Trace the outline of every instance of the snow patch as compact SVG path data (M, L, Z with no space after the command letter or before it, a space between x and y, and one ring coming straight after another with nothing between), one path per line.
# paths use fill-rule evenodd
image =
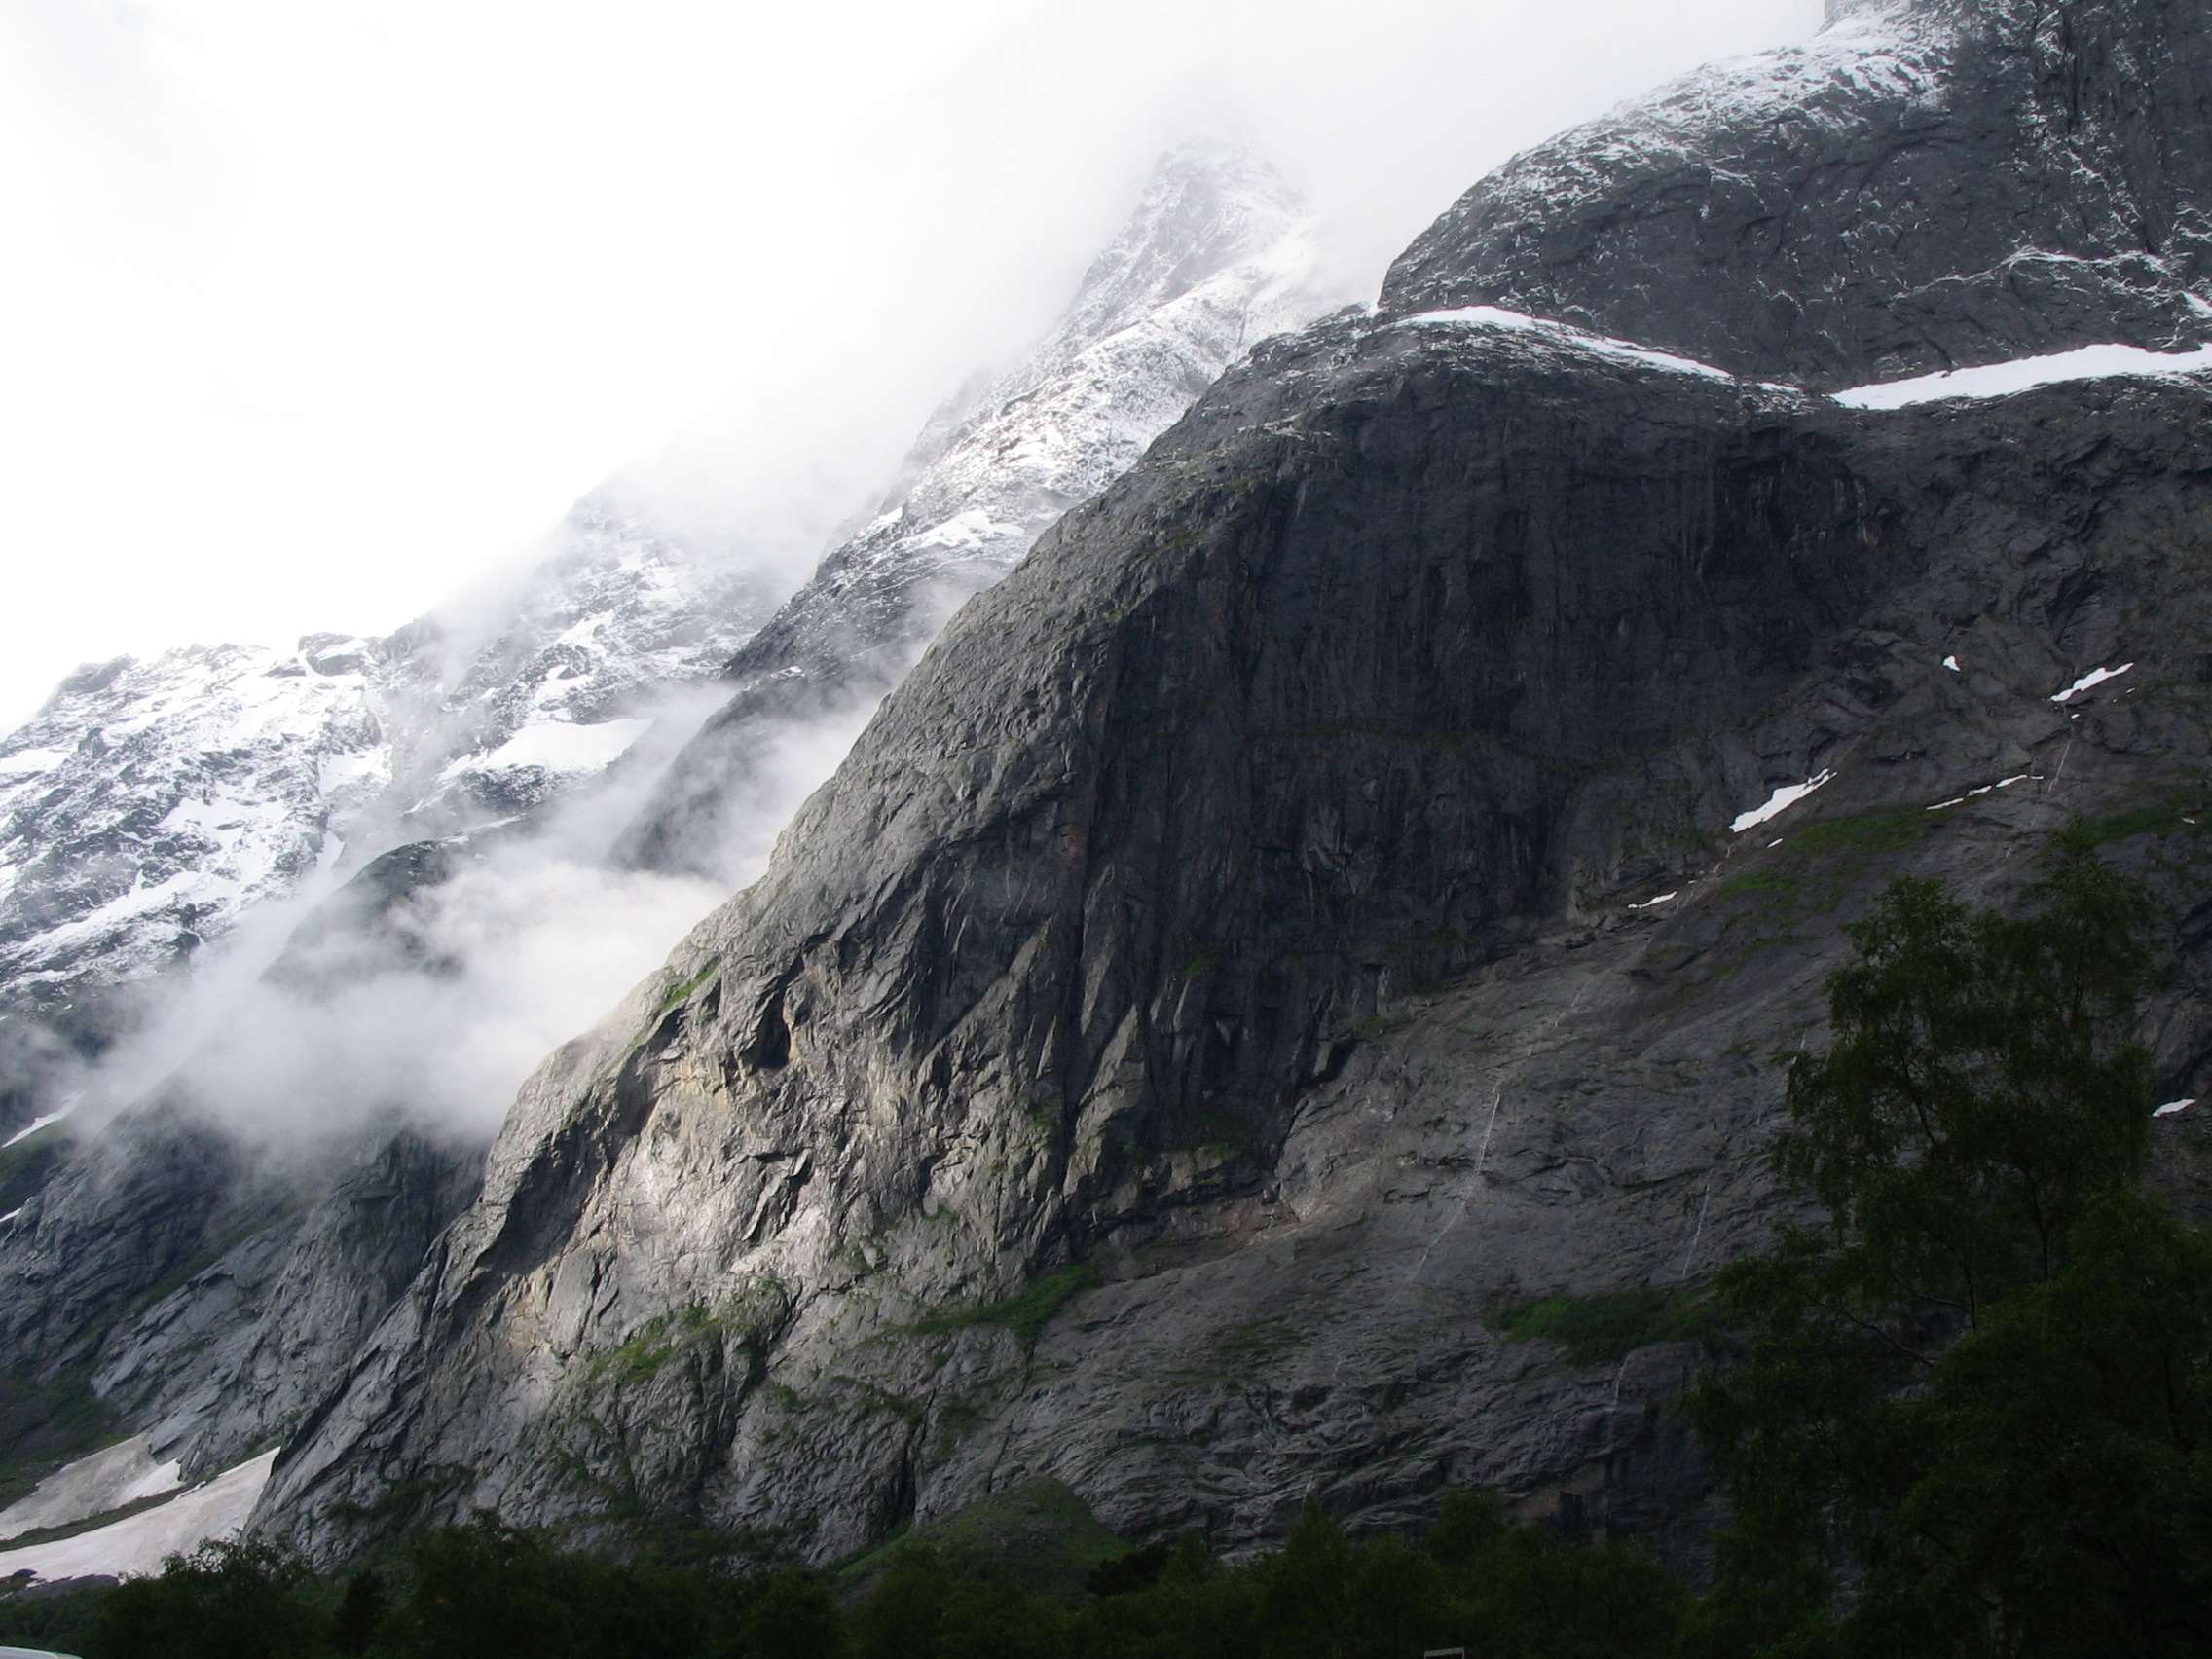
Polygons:
M1488 306L1471 306L1418 313L1401 319L1394 326L1441 326L1480 328L1543 336L1550 341L1601 355L1709 379L1734 383L1739 378L1714 366L1656 350L1560 322Z
M2196 1102L2195 1096L2171 1102L2157 1108L2153 1114L2154 1118L2176 1115L2194 1106Z
M54 748L27 748L6 756L0 756L0 778L26 776L50 770L68 759L68 752Z
M157 1571L165 1558L236 1533L243 1527L269 1478L277 1454L273 1450L178 1493L165 1503L90 1531L54 1541L0 1552L0 1579L27 1570L50 1580L95 1575L133 1576Z
M1678 891L1672 891L1643 902L1631 903L1628 908L1633 911L1644 910L1670 903L1678 897Z
M2081 693L2130 672L2136 663L2130 662L2116 668L2100 667L2078 680L2069 686L2051 695L2048 700L2054 703L2065 704Z
M1954 655L1944 657L1941 665L1944 669L1954 673L1963 673L1958 658Z
M1932 804L1923 810L1931 812L1943 810L1963 803L1967 800L2029 780L2032 774L2021 774L2002 779L1993 784L1972 789L1959 796Z
M77 1103L73 1100L62 1105L56 1111L34 1118L29 1124L18 1130L4 1141L0 1141L0 1150L4 1150L29 1138L51 1124L68 1117Z
M448 764L439 775L443 781L470 772L485 772L529 767L569 774L598 771L614 762L652 723L640 718L586 724L565 721L542 721L525 726L496 749L484 755L461 757Z
M34 1491L0 1513L0 1540L37 1530L63 1526L178 1489L183 1485L181 1461L156 1463L150 1453L150 1435L140 1434L73 1461L42 1480Z
M2123 376L2172 377L2212 371L2212 345L2182 352L2159 352L2123 345L2099 345L2063 352L1935 374L1843 390L1830 394L1836 403L1861 410L1887 411L1945 400L2001 398L2049 385Z
M1831 769L1825 769L1803 784L1785 787L1776 791L1762 806L1741 814L1732 822L1732 832L1739 834L1767 822L1823 787L1836 776Z

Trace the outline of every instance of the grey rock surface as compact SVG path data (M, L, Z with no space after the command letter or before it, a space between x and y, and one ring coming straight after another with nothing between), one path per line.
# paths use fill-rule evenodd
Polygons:
M2203 16L2148 0L2025 8L1989 4L1847 8L1811 51L1718 72L1520 160L1467 197L1399 263L1379 316L1344 315L1255 351L1100 499L1070 512L1009 579L965 608L784 836L770 870L524 1089L489 1161L483 1194L280 1461L256 1525L328 1557L476 1503L620 1536L625 1516L741 1527L768 1552L823 1561L1023 1480L1061 1478L1128 1535L1200 1525L1231 1546L1268 1536L1310 1494L1361 1526L1412 1519L1445 1483L1489 1482L1564 1525L1645 1533L1693 1570L1710 1535L1702 1463L1671 1405L1698 1355L1655 1340L1602 1367L1501 1335L1501 1311L1542 1296L1689 1288L1778 1218L1764 1152L1782 1102L1778 1060L1817 1036L1840 924L1905 869L2002 903L2053 827L2083 814L2166 893L2182 970L2152 1033L2174 1096L2206 1085L2205 824L2212 385L2182 373L2089 378L2014 395L1862 412L1820 388L2099 340L2172 345L2197 309ZM1476 303L1597 329L1414 317ZM1991 173L1991 215L1967 200L1971 170ZM2170 1180L2194 1144L2164 1124Z
M1899 867L2000 894L2066 813L2138 811L2202 786L2202 559L2212 547L2212 425L2202 382L2117 380L1872 417L1742 382L1629 361L1570 336L1338 320L1257 352L1100 501L1071 514L1010 579L966 608L788 833L769 875L712 919L595 1034L564 1049L525 1089L489 1162L484 1196L278 1466L258 1524L330 1555L359 1546L378 1493L405 1480L421 1519L490 1502L517 1519L609 1524L615 1512L743 1526L823 1560L1012 1481L1055 1476L1131 1534L1201 1522L1230 1544L1267 1535L1311 1492L1363 1524L1407 1519L1444 1481L1486 1481L1579 1523L1651 1531L1693 1566L1701 1537L1696 1454L1664 1409L1694 1355L1660 1346L1596 1371L1498 1336L1497 1310L1533 1296L1691 1283L1773 1221L1762 1151L1781 1099L1771 1056L1814 1033L1837 921ZM1028 1347L988 1309L1079 1261L1098 1278ZM1759 833L1731 834L1734 815L1825 771L1834 779ZM2201 1003L2164 1010L2169 1070L2202 1065ZM2135 669L2105 693L2061 706L2051 694L2122 652ZM2186 865L2201 845L2177 811L2145 833Z
M733 826L766 818L776 825L828 771L859 723L967 598L1001 578L1057 518L1118 477L1250 345L1309 320L1342 297L1325 292L1313 227L1298 192L1272 168L1237 144L1185 143L1162 156L1126 223L1093 261L1060 319L1017 367L950 402L922 433L883 509L829 553L816 572L724 666L731 695L682 751L613 852L623 864L751 879L753 846L733 846ZM786 756L795 735L819 731L807 746L825 756L794 788Z
M180 1112L156 1108L134 1113L70 1160L28 1204L20 1230L10 1234L0 1288L0 1349L11 1373L43 1382L68 1378L105 1401L117 1421L141 1427L157 1461L182 1460L188 1480L211 1475L284 1438L415 1275L437 1235L474 1197L482 1151L389 1127L279 1161Z
M1862 381L2117 340L2159 350L2201 338L2205 18L2161 0L1845 5L1815 48L1712 73L1509 165L1408 251L1375 314L1345 313L1254 350L1106 492L1067 512L1006 579L963 608L786 832L764 877L712 915L600 1027L557 1051L524 1088L481 1172L403 1160L365 1201L234 1232L264 1189L232 1177L220 1204L144 1218L95 1190L37 1226L0 1333L96 1362L157 1410L184 1409L166 1352L218 1353L252 1424L296 1423L255 1523L330 1560L479 1504L617 1543L637 1522L738 1528L762 1555L825 1561L1022 1482L1061 1479L1126 1536L1202 1526L1230 1547L1270 1536L1310 1495L1362 1527L1414 1519L1444 1484L1490 1483L1564 1526L1645 1534L1694 1571L1712 1519L1700 1456L1673 1410L1697 1349L1654 1340L1601 1367L1503 1335L1504 1310L1544 1296L1695 1287L1781 1213L1764 1156L1782 1099L1778 1059L1816 1039L1839 925L1906 869L2002 903L2052 828L2082 814L2164 894L2181 968L2150 1033L2173 1098L2212 1091L2206 816L2212 761L2212 379L2131 374L1869 413L1823 394ZM143 1264L219 1247L231 1285L341 1286L308 1328L239 1334L219 1275L181 1305L129 1309ZM425 1242L412 1282L356 1222L398 1200ZM2161 1183L2194 1193L2203 1136L2187 1117L2160 1123ZM133 1313L122 1346L55 1324L57 1290ZM1580 325L1415 320L1484 304ZM327 1393L288 1385L303 1358L335 1375ZM137 1243L96 1248L97 1214Z
M1761 377L1832 387L2115 341L2158 349L2212 339L2212 49L2196 0L1864 0L1832 13L1830 27L1808 47L1716 64L1522 155L1466 193L1391 269L1382 299L1392 313L1485 303L1562 319Z
M133 868L207 883L198 843L142 832L170 807L236 828L239 810L213 810L190 776L156 800L144 767L101 773L99 733L125 723L163 764L185 773L236 739L238 707L268 708L269 753L228 755L226 774L264 792L280 759L305 783L246 835L305 849L220 916L285 892L350 835L355 872L298 925L266 976L286 994L253 1003L281 1012L386 980L456 983L467 970L434 891L469 872L490 883L527 865L534 836L570 858L590 837L554 813L606 811L587 781L530 760L545 737L627 728L669 693L721 666L763 614L759 585L745 563L659 529L605 491L579 504L529 568L472 603L375 641L317 637L296 662L265 652L181 653L167 678L119 663L0 750L54 740L0 783L39 804L11 848L45 848L20 873L0 858L0 891L35 897L43 868L81 866L89 793L113 799L136 830L108 839L116 892L129 897ZM279 1428L344 1371L342 1362L460 1201L448 1183L471 1153L428 1150L410 1134L357 1136L278 1168L216 1124L170 1112L152 1135L124 1119L114 1144L0 1233L0 1329L24 1333L0 1365L28 1378L83 1372L127 1421L189 1451L196 1470ZM1051 517L1124 469L1252 337L1308 316L1314 249L1294 193L1243 150L1209 142L1172 151L1054 329L1018 367L946 405L877 516L782 622L804 633L812 689L873 699L956 598L1002 573ZM718 820L756 816L763 842L820 770L776 804L729 779L712 806ZM668 758L659 724L599 776L610 799ZM336 768L295 710L339 700L356 716ZM368 780L353 818L340 821L316 788L342 770ZM88 972L128 979L138 968L107 940L87 945ZM389 1236L340 1225L368 1195L392 1209ZM83 1011L92 981L84 973L55 983L56 1007ZM167 923L148 904L130 912L141 931ZM391 833L421 836L363 859ZM309 1097L293 1116L313 1124L320 1102ZM52 1016L32 1034L55 1049Z

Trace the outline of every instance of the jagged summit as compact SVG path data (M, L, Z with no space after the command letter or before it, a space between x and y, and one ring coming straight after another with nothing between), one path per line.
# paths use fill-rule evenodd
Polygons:
M111 988L158 975L230 931L249 909L296 892L310 876L411 835L451 833L527 810L603 770L638 738L671 688L711 678L780 598L744 548L698 544L660 529L636 509L587 497L546 539L538 558L493 605L424 618L384 638L314 633L289 650L223 644L85 666L65 679L33 718L0 741L0 1011L36 1006L99 1046L92 1007ZM0 1034L0 1047L16 1056L21 1027Z
M733 695L672 765L661 789L616 848L618 858L642 866L746 875L756 847L733 847L728 824L758 813L761 769L781 730L827 720L849 732L964 600L1005 575L1056 518L1123 473L1227 366L1260 339L1304 322L1327 307L1314 231L1300 194L1271 166L1235 143L1208 141L1181 145L1162 156L1127 221L1091 266L1063 314L1023 363L973 395L959 415L932 423L896 501L827 556L816 573L727 665ZM779 821L797 797L788 786Z
M85 974L103 983L142 974L199 947L246 905L289 889L308 871L334 860L350 826L373 805L390 776L391 754L376 711L374 649L367 642L311 635L292 652L235 645L182 647L144 661L127 657L72 674L27 723L0 742L0 978L18 992L63 985Z
M1711 66L1520 156L1469 191L1391 267L1381 302L1393 314L1484 303L1559 319L1762 378L1825 388L2112 342L2163 350L2212 339L2212 53L2201 7L2159 0L2083 0L2059 8L2008 0L1869 3L1843 9L1810 44Z
M1072 303L1036 357L1044 373L1058 351L1077 352L1156 312L1266 250L1278 248L1288 237L1309 238L1308 210L1300 194L1272 166L1241 144L1221 137L1189 140L1161 154L1129 218L1087 270ZM1291 283L1309 279L1309 267L1287 247L1280 276Z

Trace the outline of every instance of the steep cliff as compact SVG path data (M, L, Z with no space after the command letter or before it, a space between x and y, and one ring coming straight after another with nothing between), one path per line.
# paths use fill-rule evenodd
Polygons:
M2150 348L2212 339L2205 284L2212 276L2212 52L2194 0L1856 0L1807 48L1716 65L1523 155L1469 191L1396 262L1383 287L1382 308L1393 314L1482 302L1567 320L1757 376L1829 387L2118 340Z
M1506 288L1485 202L1542 203L1530 158L1475 191L1399 264L1378 315L1341 315L1255 351L1100 498L1068 514L1011 576L963 610L785 834L768 872L525 1088L488 1161L483 1195L280 1461L257 1524L326 1554L471 1504L613 1530L632 1516L744 1527L764 1549L823 1560L1015 1481L1055 1475L1124 1531L1204 1523L1226 1543L1265 1535L1309 1494L1363 1523L1407 1519L1445 1482L1499 1483L1526 1506L1700 1550L1698 1456L1667 1405L1696 1359L1659 1315L1601 1366L1504 1329L1516 1305L1633 1290L1661 1310L1775 1218L1763 1150L1782 1097L1774 1060L1815 1033L1837 923L1904 868L2001 898L2055 825L2080 813L2169 896L2185 972L2154 1033L2176 1096L2205 1083L2206 556L2212 548L2212 354L2150 329L2195 314L2193 268L2092 273L2061 302L2007 301L1983 317L1899 298L1952 282L1981 295L1995 221L1948 210L1904 238L1932 175L1851 159L1912 113L1981 110L1989 85L2076 88L2084 110L2117 108L2120 86L2203 87L2205 18L2157 0L2037 7L1990 3L1851 9L1817 46L1698 79L1537 153L1548 175L1599 181L1561 198L1575 253ZM1973 128L1975 165L2083 225L2110 221L2119 175L2048 170L2050 133L2024 117ZM2192 226L2206 208L2186 97L2113 141L2138 209ZM1830 166L1851 177L1848 204L1773 216L1759 259L1707 261L1675 237L1698 199L1787 198ZM1735 337L1773 282L1798 319ZM1993 376L1857 382L2005 357ZM2008 253L2057 252L2031 211Z
M1182 145L1162 157L1126 223L1093 261L1065 312L1036 350L1013 371L947 407L924 433L885 509L830 553L816 572L724 667L732 694L682 751L615 848L616 859L641 866L750 876L758 833L733 846L733 827L764 816L778 825L805 792L777 773L782 734L827 721L846 732L906 669L960 603L1006 574L1058 516L1116 478L1245 350L1267 336L1310 320L1335 298L1322 290L1315 231L1296 191L1271 167L1238 146L1211 140Z
M688 725L646 718L725 662L761 615L757 573L728 549L688 544L608 490L578 505L526 570L473 602L377 641L322 641L297 663L266 653L179 653L242 662L233 677L261 699L350 696L365 789L343 818L316 781L313 730L291 718L263 750L241 747L235 711L194 681L165 700L128 699L143 671L119 666L108 703L56 703L18 746L52 732L67 775L38 786L7 850L24 857L21 892L36 898L42 871L78 868L87 837L109 831L89 801L135 829L106 848L118 883L139 868L203 886L218 876L192 842L144 830L173 801L206 794L197 767L252 791L305 767L309 782L270 814L269 835L305 850L261 888L205 910L210 938L353 843L354 875L294 929L257 995L187 1006L225 1025L266 1019L272 1048L346 1035L349 1018L397 1050L445 1042L444 1054L367 1052L306 1069L276 1131L261 1118L240 1134L237 1080L203 1064L52 1175L43 1162L0 1207L0 1368L26 1384L81 1383L195 1478L283 1432L328 1383L472 1189L481 1141L389 1125L426 1118L424 1075L463 1072L484 1032L449 1012L482 987L530 946L533 903L620 906L637 888L534 878L545 866L588 866L617 823L592 840L589 825L669 758L654 747ZM779 625L803 641L816 717L839 698L875 697L960 595L1002 574L1049 519L1124 469L1249 340L1308 314L1312 233L1287 185L1238 148L1208 142L1172 151L1051 333L1014 370L940 412L872 529L844 545ZM749 752L744 783L695 793L720 828L743 823L761 844L842 749L818 737L795 781ZM89 950L55 1001L81 1009L99 977L126 983L153 969L109 940ZM151 765L101 769L125 716L178 782ZM158 939L178 925L155 893L130 911ZM353 1132L363 1085L374 1093L381 1132ZM220 1052L254 1062L253 1042ZM449 1014L407 1023L421 1004Z

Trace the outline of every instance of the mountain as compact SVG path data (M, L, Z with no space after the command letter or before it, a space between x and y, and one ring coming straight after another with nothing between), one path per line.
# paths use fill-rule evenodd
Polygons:
M1251 344L1309 320L1336 298L1323 290L1314 228L1298 194L1278 173L1239 146L1214 140L1183 144L1161 158L1129 219L1090 265L1071 304L1033 353L1014 371L947 405L928 426L884 508L828 555L816 572L724 667L733 693L683 750L616 847L616 859L643 868L743 869L764 845L733 844L733 823L758 818L767 792L779 825L803 792L779 786L772 769L779 733L826 721L842 737L903 673L962 602L1013 570L1047 527L1119 475Z
M1677 1323L1704 1276L1779 1219L1766 1149L1782 1106L1775 1057L1817 1036L1838 928L1900 870L2002 900L2053 828L2077 816L2164 895L2181 964L2152 1027L2162 1084L2197 1095L2212 1066L2203 877L2212 428L2202 243L2212 134L2212 21L2168 0L1927 0L1844 8L1814 46L1711 70L1518 159L1464 197L1393 269L1376 312L1333 316L1243 358L1103 495L1067 512L1014 571L963 608L781 837L765 876L713 914L602 1025L552 1054L516 1099L470 1205L279 1457L253 1525L328 1559L479 1505L618 1543L637 1523L732 1528L767 1556L826 1561L1023 1481L1060 1479L1124 1537L1204 1528L1219 1546L1269 1536L1310 1498L1363 1527L1410 1521L1448 1484L1496 1484L1524 1514L1651 1538L1694 1567L1714 1521L1699 1454L1675 1405L1700 1355ZM1527 1336L1530 1308L1642 1309L1603 1362Z
M172 967L227 929L243 909L288 892L337 858L350 826L374 807L390 778L394 755L378 715L379 699L366 645L317 635L289 654L240 646L178 648L145 664L127 657L82 670L63 682L33 719L0 743L0 1016L11 1028L9 1127L32 1115L35 1076L55 1046L48 1031L69 1032L89 1051L100 1046L99 992Z
M0 1463L77 1411L145 1438L144 1456L195 1480L241 1462L297 1423L439 1243L442 1229L475 1194L483 1141L424 1104L446 1091L552 967L604 972L604 932L653 894L663 908L701 889L677 877L594 870L592 828L634 797L696 722L705 690L764 611L756 563L690 545L608 489L582 502L521 574L387 639L316 645L321 671L350 676L382 791L344 817L307 791L285 830L323 861L343 833L351 876L294 927L247 995L184 1004L183 1036L202 1056L30 1187L0 1189L0 1351L13 1356L0 1394ZM938 412L870 526L843 543L778 623L803 627L808 673L868 702L942 620L949 599L1003 575L1049 518L1111 479L1251 341L1314 311L1312 232L1288 186L1239 149L1205 143L1171 151L1057 323L1030 357ZM761 839L835 761L859 718L829 698L800 721L753 731L783 757L748 752L745 791L709 803L717 824ZM196 693L147 719L148 740L169 756L231 741L235 723ZM275 1051L287 1099L279 1131L240 1104ZM92 736L112 714L88 710L52 728L99 779ZM85 790L45 797L45 846L86 821ZM127 776L113 782L124 811L160 811ZM234 927L256 898L240 895L222 919ZM176 866L203 875L180 844Z
M2114 341L2160 350L2212 337L2212 310L2202 293L2212 250L2201 209L2212 183L2192 6L2094 0L2040 5L1960 0L1856 0L1830 8L1831 25L1809 47L1715 66L1520 157L1467 192L1394 263L1382 293L1388 313L1489 303L1568 322L1727 368L1825 389Z
M385 639L313 634L288 652L240 645L180 647L145 663L124 657L71 675L28 723L0 740L0 1042L10 1082L0 1126L59 1109L73 1087L68 1057L92 1058L136 1020L135 998L254 912L406 836L475 830L540 805L601 772L641 737L682 686L711 677L782 597L750 544L697 541L657 527L644 508L605 491L578 503L519 576L464 611L429 615Z

